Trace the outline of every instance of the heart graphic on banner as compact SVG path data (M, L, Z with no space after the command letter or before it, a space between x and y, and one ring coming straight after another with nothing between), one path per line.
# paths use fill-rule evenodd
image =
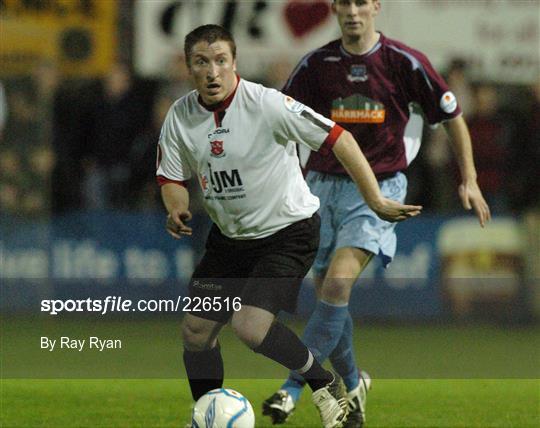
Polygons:
M284 17L286 22L294 37L299 38L304 36L326 21L332 11L329 3L324 1L314 1L290 0L284 10Z

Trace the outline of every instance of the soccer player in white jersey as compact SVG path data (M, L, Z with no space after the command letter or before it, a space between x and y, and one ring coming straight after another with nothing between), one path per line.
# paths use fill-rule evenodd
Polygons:
M469 133L455 97L441 77L422 53L375 30L375 19L381 7L380 0L335 0L332 5L343 36L307 54L295 69L283 90L288 95L339 123L353 134L374 171L384 196L399 201L405 200L407 181L403 172L418 153L424 117L431 126L442 122L449 133L460 168L462 179L459 192L464 208L474 209L482 227L490 217L489 209L477 184ZM304 332L303 341L321 363L329 357L334 368L343 378L347 388L350 414L346 423L347 427L361 427L365 418L365 397L371 381L365 372L359 372L354 359L351 318L348 309L348 302L353 284L374 255L380 257L385 265L391 261L396 250L395 224L379 219L361 196L334 154L318 151L310 154L306 167L308 171L306 179L311 190L321 201L321 244L313 266L319 300ZM271 417L274 423L283 423L293 409L305 382L292 371L284 385L263 404L263 412ZM417 112L422 108L423 116Z
M293 332L274 319L280 310L294 311L301 280L310 268L318 248L320 220L317 214L320 202L310 192L303 178L296 152L295 141L304 144L313 150L331 150L341 161L374 211L388 221L401 221L420 213L421 207L404 205L383 197L373 173L352 135L309 108L277 91L241 79L236 73L236 48L232 36L220 26L206 25L194 29L185 39L186 61L196 89L176 102L171 108L163 126L158 148L158 177L165 206L168 212L167 231L176 238L191 234L188 192L183 183L194 176L203 190L205 208L214 223L206 244L206 251L190 282L189 291L191 297L212 301L211 310L186 314L182 324L185 365L194 401L210 390L222 386L224 374L218 338L219 331L229 320L236 335L251 349L302 375L313 391L313 401L319 411L323 427L340 427L346 418L347 410L343 381L321 367L308 349ZM236 311L224 299L241 297L241 309Z

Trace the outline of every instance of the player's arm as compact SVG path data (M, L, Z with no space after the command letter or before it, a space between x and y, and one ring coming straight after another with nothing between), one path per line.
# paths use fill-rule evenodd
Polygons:
M166 224L166 231L175 238L179 239L184 235L192 235L192 229L184 223L193 218L189 210L189 194L184 182L191 177L188 159L179 131L179 121L176 115L176 103L170 109L165 119L157 148L156 174L158 184L161 189L161 196L168 214Z
M374 174L356 141L350 133L337 125L332 121L317 113L308 107L276 91L269 90L262 99L263 109L267 113L265 117L269 121L270 128L279 141L293 140L304 144L313 150L327 150L331 147L334 153L355 182L370 208L381 218L388 221L401 221L419 214L422 207L406 205L383 197Z
M462 181L459 187L459 194L464 208L469 210L473 207L482 227L490 218L489 208L483 197L476 180L476 171L474 165L471 140L468 128L463 118L455 97L444 80L433 67L425 55L417 51L410 51L407 57L401 57L405 65L399 69L403 71L403 79L409 90L411 98L420 104L430 124L444 123L446 129L450 136L451 142L459 165ZM410 55L416 58L416 62L410 62Z
M382 219L393 222L401 221L420 214L422 206L405 205L384 197L381 192L375 176L368 162L354 138L348 131L343 131L332 148L333 152L355 182L367 203L370 208Z
M472 147L470 135L466 122L461 115L443 123L449 135L452 147L458 162L461 176L461 183L459 187L459 195L464 208L467 210L474 209L481 226L484 227L487 221L491 219L490 210L477 183L477 176L474 164Z
M192 229L188 226L185 223L191 220L192 216L189 210L189 192L183 185L175 183L166 183L161 186L161 195L166 209L168 213L166 225L167 232L176 239L180 239L184 235L190 236L192 233Z

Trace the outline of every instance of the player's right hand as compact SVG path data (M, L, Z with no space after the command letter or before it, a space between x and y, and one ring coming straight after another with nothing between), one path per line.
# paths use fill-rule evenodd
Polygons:
M468 210L474 209L477 217L482 228L491 220L491 214L490 209L481 192L476 180L464 182L458 187L460 198L465 209Z
M397 222L402 221L420 214L423 207L414 205L404 205L396 201L386 198L382 198L370 208L382 219L391 222Z
M184 224L192 219L192 214L187 210L184 211L173 211L167 216L166 227L167 232L176 239L181 239L182 236L192 236L192 228Z

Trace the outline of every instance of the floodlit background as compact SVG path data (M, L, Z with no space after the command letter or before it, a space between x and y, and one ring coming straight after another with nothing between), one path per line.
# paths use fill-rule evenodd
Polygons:
M0 291L2 378L182 378L178 322L182 314L159 311L124 314L66 313L54 316L39 310L42 299L78 299L117 296L127 299L174 299L185 294L185 285L204 247L208 222L196 195L192 202L194 237L175 241L164 232L165 213L154 177L157 139L164 116L173 101L192 90L183 58L183 38L192 28L205 23L219 23L232 30L237 42L240 76L280 89L302 55L340 36L328 1L29 0L0 0ZM463 212L457 196L458 172L443 130L426 128L419 156L408 171L409 201L424 205L424 215L398 226L398 256L387 271L375 260L356 285L350 307L357 324L356 335L358 361L378 378L401 379L537 379L540 375L538 321L540 317L540 194L538 170L540 163L540 1L383 0L377 27L388 37L398 39L427 54L455 92L471 130L479 183L495 215L491 224L482 231L473 215ZM3 410L8 426L72 426L72 413L66 409L60 416L37 395L33 414L22 411L23 401L12 398L35 395L36 390L62 396L64 384L49 387L11 380L4 391L13 392ZM277 386L283 371L246 351L227 332L223 340L228 373L237 378L275 379L249 396L255 407ZM53 353L40 349L40 336L102 336L123 338L123 350L105 355ZM300 331L315 302L310 279L303 287L297 315L286 319ZM496 411L508 406L507 396L475 426L508 426ZM156 425L173 427L185 414L172 416L156 401L161 416ZM399 420L381 419L383 398L378 413L375 405L373 426L405 426ZM538 406L532 401L517 413L538 419ZM414 421L410 414L403 417L415 426L439 426L435 419ZM102 406L100 416L112 426L139 426L106 418ZM531 383L527 399L538 400L538 387ZM76 426L96 426L91 414ZM112 401L111 410L133 405ZM73 394L87 389L71 385ZM100 407L99 386L93 396ZM468 426L466 417L453 425ZM198 183L189 184L195 196ZM142 426L153 426L152 416ZM190 401L184 386L182 399ZM473 393L463 401L478 399Z

